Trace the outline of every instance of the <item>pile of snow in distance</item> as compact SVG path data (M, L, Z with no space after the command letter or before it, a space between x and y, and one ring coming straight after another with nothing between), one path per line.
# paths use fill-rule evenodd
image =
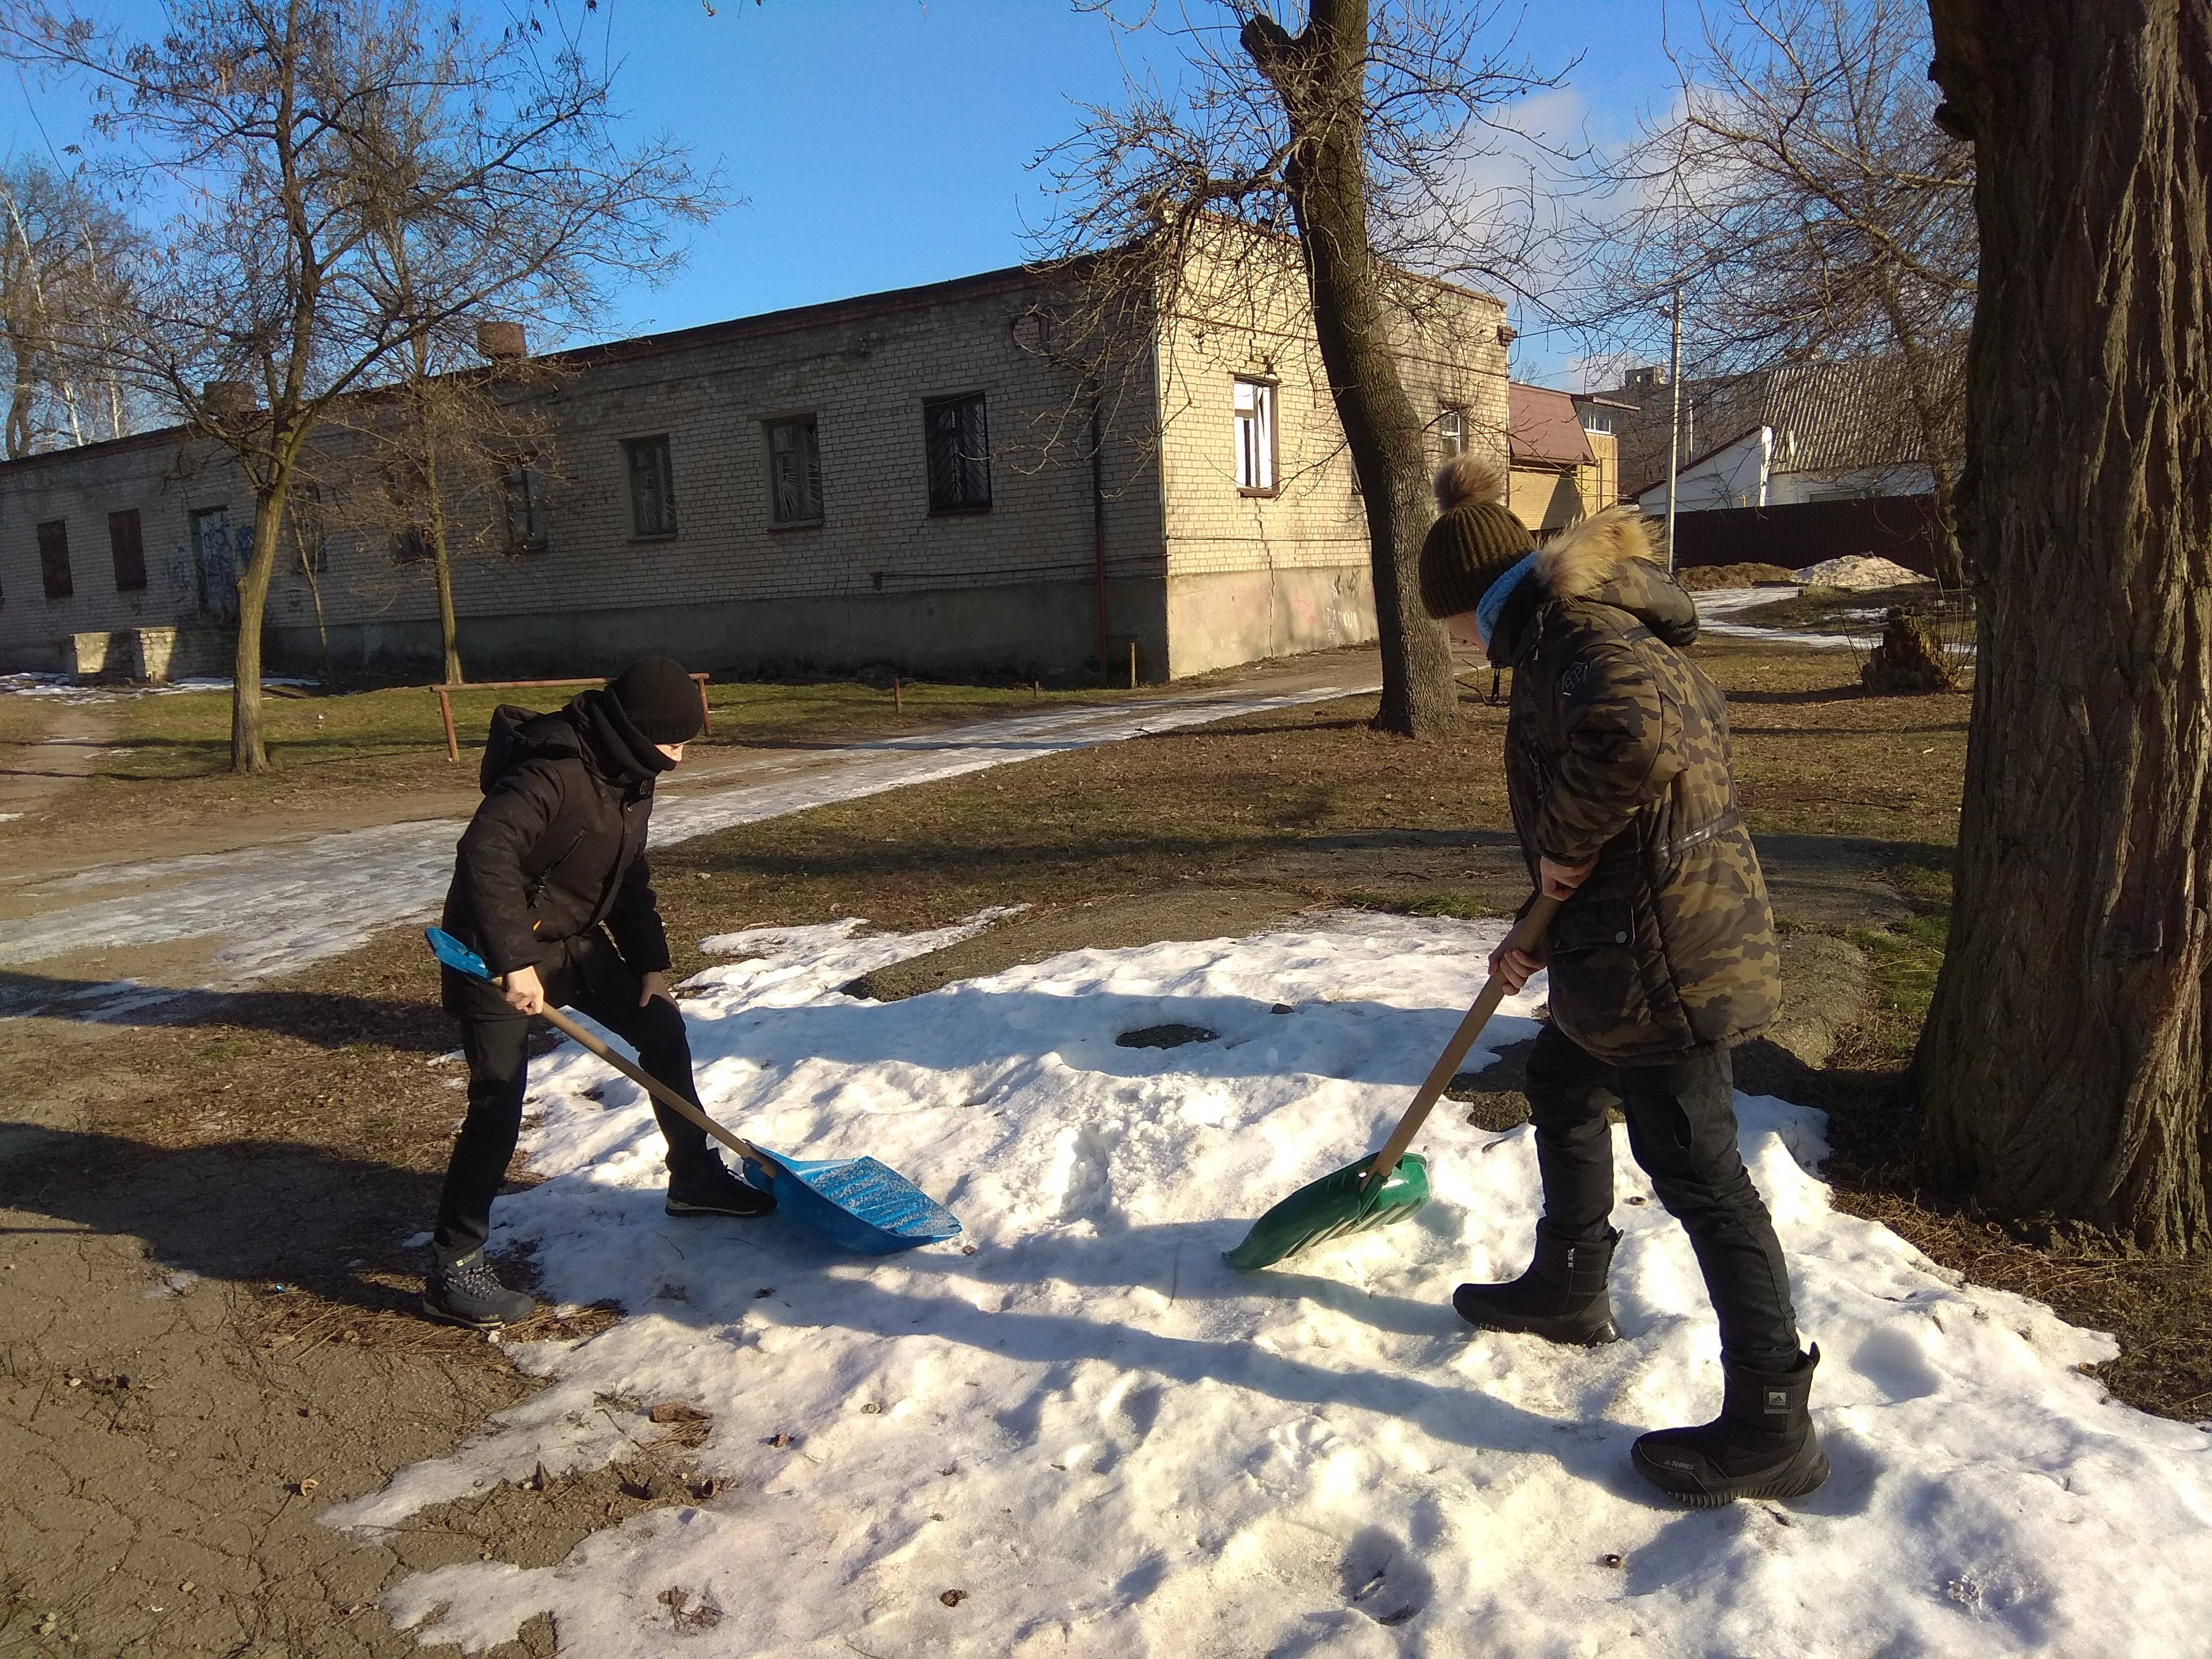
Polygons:
M1848 556L1825 561L1792 573L1795 580L1806 585L1849 589L1876 589L1924 582L1929 578L1886 558L1865 556Z
M1792 1256L1804 1327L1826 1352L1814 1404L1834 1476L1807 1501L1693 1512L1662 1501L1629 1467L1637 1432L1709 1416L1720 1397L1715 1333L1691 1252L1615 1139L1622 1170L1615 1304L1626 1340L1594 1351L1463 1329L1447 1307L1455 1281L1519 1269L1537 1212L1530 1133L1490 1135L1441 1110L1425 1134L1437 1196L1415 1219L1244 1276L1219 1259L1265 1205L1379 1143L1475 988L1496 926L1346 915L1251 939L1074 953L890 1006L854 1002L830 988L926 942L795 928L717 941L760 956L702 973L688 1005L706 1098L738 1132L814 1156L873 1152L946 1200L968 1224L963 1239L890 1259L842 1255L789 1223L676 1222L661 1214L659 1147L640 1092L572 1047L539 1063L526 1151L544 1182L498 1206L498 1244L534 1246L550 1293L572 1304L617 1297L629 1316L598 1337L519 1350L549 1385L463 1448L325 1517L367 1537L489 1485L623 1460L657 1433L637 1407L678 1399L714 1413L693 1467L735 1482L711 1502L650 1511L586 1540L557 1567L465 1562L403 1581L385 1605L418 1638L481 1649L550 1609L568 1650L587 1654L1486 1655L2144 1655L2200 1651L2212 1618L2212 1434L2118 1407L2075 1367L2114 1352L2035 1303L1953 1282L1888 1231L1838 1212L1811 1170L1824 1152L1820 1115L1771 1099L1740 1099L1744 1150ZM1206 1026L1219 1039L1169 1050L1117 1047L1117 1033L1170 1022ZM1509 1004L1475 1058L1528 1035L1540 980Z

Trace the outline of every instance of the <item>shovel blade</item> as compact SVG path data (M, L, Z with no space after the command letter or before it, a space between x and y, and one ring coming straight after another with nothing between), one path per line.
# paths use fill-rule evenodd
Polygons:
M772 1152L780 1167L769 1175L750 1159L743 1160L738 1173L747 1183L773 1193L782 1214L823 1234L847 1249L867 1254L888 1254L951 1238L963 1231L958 1218L898 1173L870 1157L818 1161L799 1160Z
M1243 1242L1224 1255L1230 1266L1245 1271L1270 1266L1315 1244L1401 1220L1417 1212L1429 1197L1426 1162L1420 1155L1407 1153L1386 1179L1363 1197L1360 1189L1372 1156L1308 1184L1268 1209L1253 1225Z

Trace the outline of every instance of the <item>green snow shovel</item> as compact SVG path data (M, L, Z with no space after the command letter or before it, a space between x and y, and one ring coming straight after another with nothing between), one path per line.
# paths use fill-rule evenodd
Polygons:
M1255 1222L1243 1241L1224 1258L1241 1271L1268 1267L1316 1243L1403 1219L1420 1208L1429 1195L1426 1161L1407 1150L1507 993L1502 978L1492 973L1380 1152L1310 1183L1271 1207ZM1505 945L1528 951L1540 944L1560 902L1539 895L1510 934Z

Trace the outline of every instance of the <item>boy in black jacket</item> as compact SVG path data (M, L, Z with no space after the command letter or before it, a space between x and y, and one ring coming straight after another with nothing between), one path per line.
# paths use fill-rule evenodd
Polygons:
M490 1206L517 1143L526 1090L527 1018L549 1006L576 1007L635 1046L646 1071L696 1103L684 1022L668 992L670 957L644 851L656 775L676 766L703 721L696 687L679 665L656 656L635 662L602 690L584 691L559 713L529 719L487 752L484 799L461 841L441 926L481 954L498 985L443 969L443 1006L461 1021L469 1073L467 1116L455 1143L436 1221L423 1309L432 1317L485 1329L529 1317L535 1302L501 1284L482 1258ZM739 1181L723 1166L702 1129L655 1102L670 1176L665 1208L670 1215L762 1215L775 1207L772 1197Z

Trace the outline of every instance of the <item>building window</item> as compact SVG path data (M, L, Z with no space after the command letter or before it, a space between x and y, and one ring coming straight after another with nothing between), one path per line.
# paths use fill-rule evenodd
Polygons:
M823 519L823 494L817 422L811 416L770 422L767 425L771 489L771 523L781 526L818 524Z
M1614 431L1613 416L1610 411L1585 407L1581 412L1581 425L1587 434L1612 434Z
M39 524L36 533L45 595L50 599L66 599L73 594L73 584L69 560L66 520L57 520Z
M143 591L148 585L140 514L135 508L109 514L108 525L115 585L118 592Z
M992 505L985 396L977 394L926 402L924 410L930 511L934 513L983 510Z
M433 555L428 536L422 526L410 526L393 537L392 544L392 559L396 565L410 565L429 562Z
M662 435L627 441L624 446L633 519L633 536L638 538L672 537L677 531L669 437Z
M1437 426L1442 453L1446 459L1465 453L1467 447L1466 422L1464 410L1455 407L1445 407L1439 415Z
M201 611L221 618L235 615L237 601L237 573L236 553L225 505L192 511L190 520L196 600Z
M1277 471L1275 402L1276 387L1270 382L1238 379L1234 383L1233 411L1236 480L1242 493L1252 495L1271 495L1275 494Z
M513 556L544 552L549 544L544 520L543 479L528 467L520 467L506 474L502 479L507 551Z

